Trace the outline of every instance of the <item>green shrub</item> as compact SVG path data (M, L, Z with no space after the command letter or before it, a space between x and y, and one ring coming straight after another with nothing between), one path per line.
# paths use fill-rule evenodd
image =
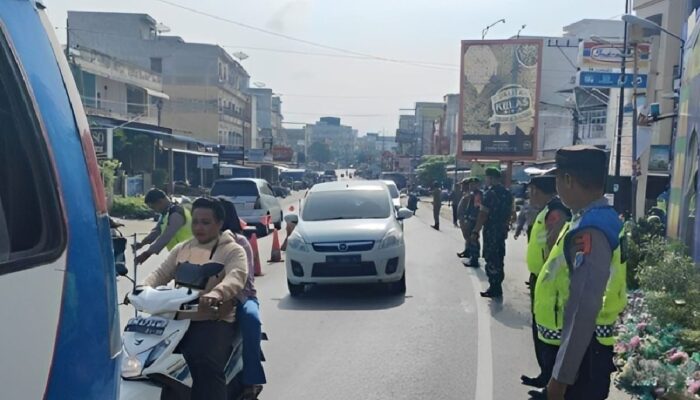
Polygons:
M133 219L147 219L152 218L155 214L152 210L145 205L143 197L131 197L115 196L113 204L109 215L120 218Z
M683 246L677 243L667 243L664 239L654 238L646 246L647 253L639 265L637 278L641 288L646 292L649 309L652 315L656 316L661 324L676 324L683 328L700 330L700 271L695 265L692 259L685 254Z
M649 222L645 219L639 219L638 221L628 233L627 250L627 284L630 289L635 289L639 288L639 283L637 280L637 272L640 265L645 259L649 255L653 256L658 249L650 249L649 247L654 240L661 240L664 236L664 226L660 223L655 221Z

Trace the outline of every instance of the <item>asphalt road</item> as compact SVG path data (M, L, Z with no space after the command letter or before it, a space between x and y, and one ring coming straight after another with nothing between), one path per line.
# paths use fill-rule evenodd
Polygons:
M527 388L520 384L520 374L536 374L530 334L529 296L526 289L525 240L508 240L503 301L483 300L478 293L487 286L483 269L465 268L456 256L463 244L460 231L444 219L440 233L431 229L432 213L427 204L422 204L417 216L406 221L407 267L407 294L400 297L385 295L381 288L370 286L315 287L299 298L290 298L286 286L284 263L268 264L263 261L263 276L256 279L264 328L271 340L262 344L267 360L265 366L268 382L260 398L265 400L448 399L506 400L527 399ZM124 233L146 232L153 222L129 222ZM164 258L163 254L149 260L139 271L140 280ZM262 260L268 260L272 240L270 236L259 241ZM285 209L297 204L302 192L281 201ZM118 289L122 298L130 286L122 277ZM129 308L121 307L122 325L132 314Z

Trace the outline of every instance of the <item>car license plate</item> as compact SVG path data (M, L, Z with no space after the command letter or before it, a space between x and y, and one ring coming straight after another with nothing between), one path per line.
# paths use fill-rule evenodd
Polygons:
M361 255L336 255L332 256L326 256L326 262L332 264L357 264L361 262Z
M133 332L152 335L157 335L159 336L163 334L165 329L168 325L168 321L164 319L156 318L133 318L129 320L125 328L125 332Z

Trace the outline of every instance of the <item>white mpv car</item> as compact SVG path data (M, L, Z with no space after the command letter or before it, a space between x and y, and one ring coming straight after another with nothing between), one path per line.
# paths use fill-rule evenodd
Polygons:
M386 283L391 293L398 294L405 293L405 248L403 231L399 222L414 215L409 209L395 209L386 185L377 181L343 181L317 184L307 194L298 219L298 225L288 239L286 254L286 267L289 291L292 296L301 295L308 284L337 284Z

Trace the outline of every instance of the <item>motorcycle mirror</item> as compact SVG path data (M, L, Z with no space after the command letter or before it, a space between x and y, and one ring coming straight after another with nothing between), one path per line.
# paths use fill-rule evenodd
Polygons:
M126 263L120 262L116 262L115 265L116 273L120 276L126 277L128 274L128 269L125 264Z

